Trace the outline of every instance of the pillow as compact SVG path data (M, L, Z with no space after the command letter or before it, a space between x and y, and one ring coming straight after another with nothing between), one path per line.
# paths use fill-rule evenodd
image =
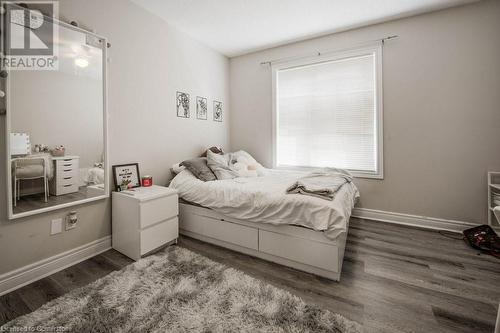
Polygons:
M238 172L230 168L231 155L229 154L222 155L214 153L210 150L207 150L207 163L208 167L212 170L215 175L217 179L222 180L227 179L231 179L239 177Z
M181 166L181 163L177 163L177 164L172 165L172 171L174 174L178 174L186 168L183 166Z
M242 177L248 178L257 177L259 176L256 169L251 169L251 168L245 164L244 163L236 162L231 167L231 169L237 171L239 176Z
M237 167L238 170L243 177L250 177L261 176L265 175L265 168L259 163L248 153L242 150L232 153L232 162L233 166Z
M201 158L194 158L189 160L183 161L180 165L185 167L187 169L197 178L203 181L212 181L217 179L212 170L208 167L207 162L207 158L199 157Z
M214 153L222 155L224 154L222 148L213 146L213 147L208 148L200 157L207 157L207 152L210 151Z

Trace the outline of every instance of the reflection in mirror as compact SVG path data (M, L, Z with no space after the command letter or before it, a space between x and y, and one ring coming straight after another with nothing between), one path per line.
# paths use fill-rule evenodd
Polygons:
M64 26L59 26L58 47L58 70L38 70L12 71L9 75L10 143L12 198L12 211L14 215L70 203L105 195L107 188L104 163L105 145L104 106L103 53L104 41L92 35Z

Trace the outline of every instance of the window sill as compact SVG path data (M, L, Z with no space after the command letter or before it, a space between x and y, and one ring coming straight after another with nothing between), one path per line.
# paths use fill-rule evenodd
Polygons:
M383 180L384 178L383 172L375 173L362 172L350 170L346 170L355 178L364 179L370 179ZM317 170L323 168L319 167L307 167L301 166L303 167L295 166L274 166L274 169L280 170L295 171L304 171L304 172Z

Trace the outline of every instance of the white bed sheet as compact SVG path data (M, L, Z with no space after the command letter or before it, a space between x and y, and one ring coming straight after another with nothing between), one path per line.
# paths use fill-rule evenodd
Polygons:
M177 189L181 198L189 202L197 204L233 218L261 223L297 225L324 232L329 239L334 239L347 230L347 224L359 194L358 190L353 183L347 183L338 191L333 201L299 194L286 194L286 189L299 178L308 173L302 172L266 169L266 176L251 178L239 178L204 182L196 178L187 170L183 170L172 180L170 187Z

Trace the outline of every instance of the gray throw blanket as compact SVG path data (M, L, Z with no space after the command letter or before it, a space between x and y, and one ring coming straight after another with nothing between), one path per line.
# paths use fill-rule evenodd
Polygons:
M352 177L348 171L334 168L325 168L314 172L313 172L299 179L287 189L287 194L299 194L308 195L328 200L333 200L334 196L344 184L352 182Z

